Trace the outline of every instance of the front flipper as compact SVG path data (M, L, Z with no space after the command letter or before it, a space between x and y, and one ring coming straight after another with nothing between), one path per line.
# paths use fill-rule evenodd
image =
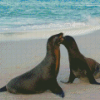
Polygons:
M62 81L61 82L66 84L69 83L73 83L74 79L76 78L72 71L73 70L70 70L70 74L69 79L67 82L65 81L66 82Z
M53 80L50 82L50 87L49 88L54 94L58 95L63 98L65 96L63 91L59 85L58 84L56 80L57 79Z

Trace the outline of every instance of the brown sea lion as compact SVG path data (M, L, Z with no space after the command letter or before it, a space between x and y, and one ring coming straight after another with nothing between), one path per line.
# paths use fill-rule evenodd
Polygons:
M31 70L19 76L18 76L10 81L7 85L0 89L0 92L7 91L11 92L12 93L16 93L14 94L19 93L30 94L39 93L43 92L48 89L55 94L59 95L60 97L64 97L64 93L60 86L58 85L57 80L57 78L56 80L59 71L60 59L60 44L63 40L63 33L59 33L59 34L54 35L49 38L47 44L47 52L45 57L43 61L34 68Z
M97 81L93 78L96 77L94 78L99 78L100 76L100 64L94 60L90 58L86 58L84 55L83 56L79 50L77 45L76 42L73 37L69 36L65 36L64 39L64 41L62 43L66 48L68 51L69 58L70 70L70 74L68 82L64 82L62 81L60 82L67 83L71 83L73 82L75 78L79 78L85 80L83 79L87 78L91 84L100 84L100 83L96 82Z

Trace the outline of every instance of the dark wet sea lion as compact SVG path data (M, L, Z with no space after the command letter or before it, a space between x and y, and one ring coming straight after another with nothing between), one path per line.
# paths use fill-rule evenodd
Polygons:
M43 92L48 89L55 94L60 95L58 96L64 97L64 93L60 86L58 85L57 80L57 78L56 80L59 71L60 57L60 44L63 40L63 33L59 33L59 34L54 35L49 38L47 44L47 52L45 57L43 61L34 68L31 70L11 80L7 85L0 89L0 92L7 91L11 92L12 93L21 93L28 94L39 93Z
M81 54L75 41L73 37L69 36L65 36L64 39L64 41L62 43L66 48L68 51L69 58L70 70L70 74L68 82L64 82L62 81L60 82L67 83L72 83L76 77L77 78L83 79L88 78L89 82L92 84L100 84L100 83L96 82L97 81L93 78L96 77L94 78L99 78L100 76L100 64L94 60L90 58L86 58L85 56Z

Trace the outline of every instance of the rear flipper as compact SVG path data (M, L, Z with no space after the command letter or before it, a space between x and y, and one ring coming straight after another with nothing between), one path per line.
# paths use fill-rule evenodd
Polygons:
M96 80L95 80L93 75L89 76L91 75L88 75L89 82L92 84L100 85L100 83L96 82Z
M93 84L100 85L100 83L96 82L96 81L91 71L87 68L87 76L89 80L90 83Z
M52 81L50 85L50 89L54 94L58 95L63 98L65 97L63 96L65 96L63 91L59 85L58 85L57 81Z
M4 87L0 88L0 92L8 91L7 90L6 86L5 85Z

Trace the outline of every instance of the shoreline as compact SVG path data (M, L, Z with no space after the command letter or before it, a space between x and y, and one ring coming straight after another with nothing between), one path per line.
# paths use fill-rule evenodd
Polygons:
M93 31L100 30L100 26L92 26L88 25L90 26L79 27L71 28L56 29L48 30L49 29L41 30L27 31L17 32L10 32L6 33L8 32L2 33L0 33L0 41L16 41L23 40L26 39L24 40L39 39L47 39L52 35L57 34L61 32L65 34L64 35L79 36L89 34L91 34Z

